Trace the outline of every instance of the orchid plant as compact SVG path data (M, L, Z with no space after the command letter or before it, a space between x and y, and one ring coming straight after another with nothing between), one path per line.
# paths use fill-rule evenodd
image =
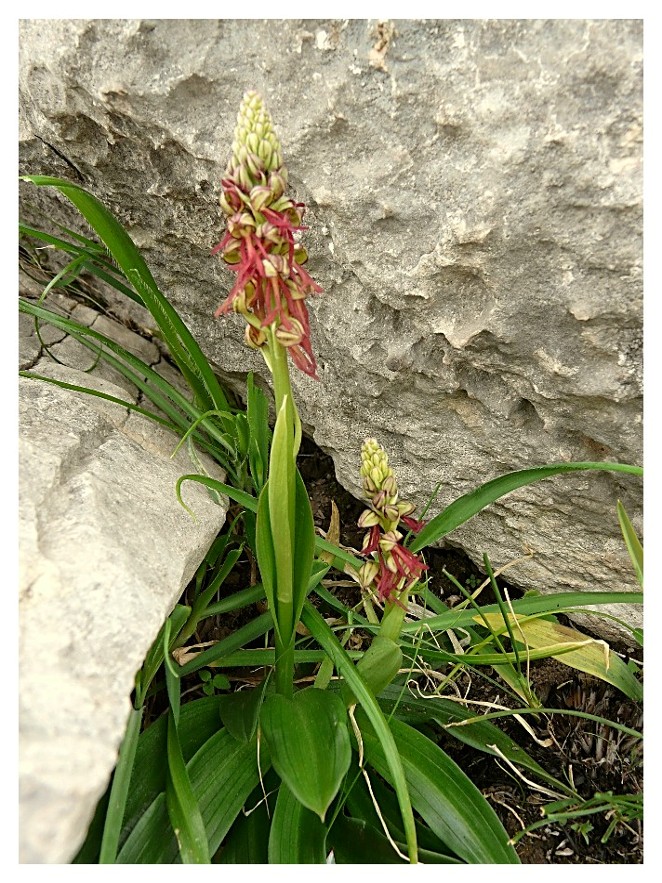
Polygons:
M306 299L322 291L304 267L308 257L301 240L305 207L287 195L288 178L274 124L259 95L249 91L241 103L220 201L227 229L215 249L236 278L216 317L235 312L245 320L245 344L261 353L272 380L276 422L270 435L267 400L249 375L245 413L231 404L197 342L160 290L128 234L98 199L75 183L32 175L26 181L56 188L75 205L98 234L104 245L70 231L67 239L22 224L21 234L67 253L70 261L46 287L72 286L82 271L91 273L148 308L191 390L190 399L117 343L38 302L22 300L20 310L69 334L134 383L157 407L158 413L98 391L25 371L24 375L116 401L171 429L194 451L205 450L227 471L227 484L197 472L182 476L176 488L191 480L230 497L242 508L245 532L238 541L237 520L211 547L198 572L187 603L176 605L137 676L133 710L110 790L102 802L76 862L222 862L323 863L333 856L336 862L517 863L517 854L490 804L438 743L420 730L421 724L456 725L446 733L528 770L573 800L576 793L551 777L496 726L441 698L430 705L407 696L406 683L419 665L463 665L467 659L443 638L453 626L474 630L499 618L508 630L513 650L505 650L495 625L470 656L473 666L495 665L495 646L502 676L517 686L518 653L528 620L551 613L549 601L530 596L503 606L449 610L427 587L424 550L509 491L565 472L606 469L640 476L639 467L610 463L562 463L508 473L453 501L429 521L414 518L415 506L402 498L387 453L376 439L366 439L361 450L360 472L366 504L358 525L367 532L359 553L316 535L308 494L296 463L303 432L290 378L290 365L318 381ZM266 674L259 684L182 703L181 679L202 670L262 666ZM200 650L189 643L203 619L246 607L266 598L268 609L210 648ZM260 581L219 600L214 600L247 546L257 560ZM366 617L340 603L327 588L329 571L351 576L361 590ZM627 695L636 695L639 681L614 658L593 663ZM163 672L169 712L141 733L144 707L158 687ZM634 593L591 593L590 605L637 601ZM348 651L345 642L357 626L370 638L366 651ZM341 617L342 639L311 601L311 596ZM586 601L579 592L555 597L553 610L564 610ZM296 668L313 666L314 685L299 688ZM424 622L411 615L413 599L431 608ZM626 535L642 570L632 525ZM485 562L497 597L496 580Z

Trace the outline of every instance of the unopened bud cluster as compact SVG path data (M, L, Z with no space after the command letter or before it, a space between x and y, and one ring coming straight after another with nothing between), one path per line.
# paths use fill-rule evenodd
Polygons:
M242 314L247 322L246 341L250 347L259 348L268 341L264 328L272 326L278 341L288 349L295 365L312 377L316 377L316 365L310 342L309 320L304 300L308 295L322 290L302 267L307 259L306 250L295 239L295 233L304 229L302 225L305 205L294 202L285 195L287 172L283 163L281 146L260 95L249 91L244 97L238 115L231 155L222 184L221 207L227 219L227 232L215 249L237 275L237 280L226 300L216 311L217 316L232 310Z
M364 588L373 587L382 600L392 600L414 585L427 567L422 561L400 544L403 535L398 529L401 521L410 529L416 531L422 527L422 523L410 518L415 509L413 504L399 500L397 483L384 449L373 439L366 439L361 450L363 489L370 505L361 515L358 521L359 527L368 528L363 545L363 554L373 556L359 569L359 581Z

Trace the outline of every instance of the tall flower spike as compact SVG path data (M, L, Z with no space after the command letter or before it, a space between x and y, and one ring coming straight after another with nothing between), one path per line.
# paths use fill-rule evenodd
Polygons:
M294 363L303 372L316 379L316 364L310 340L310 325L304 298L322 291L302 266L307 261L307 253L295 237L306 228L302 224L305 206L294 202L285 195L287 172L283 163L281 146L261 97L254 91L244 95L238 115L231 155L222 184L221 207L227 219L227 232L211 253L219 253L238 278L228 296L215 312L215 317L231 311L241 312L251 328L246 337L250 346L262 346L268 341L263 329L273 326L278 342L287 348Z
M363 588L372 588L382 600L400 603L399 598L415 584L427 568L423 561L401 544L402 533L397 529L400 521L411 530L418 531L425 524L410 517L415 508L412 504L400 500L395 476L389 464L388 456L382 446L374 439L366 439L361 450L361 471L364 494L371 506L360 515L358 522L360 527L370 528L365 536L362 555L371 556L359 571L359 581Z

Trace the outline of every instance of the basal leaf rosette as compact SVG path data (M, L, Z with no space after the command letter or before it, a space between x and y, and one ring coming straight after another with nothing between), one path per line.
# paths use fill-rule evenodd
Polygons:
M223 239L212 251L220 254L237 277L229 295L216 311L216 316L235 310L247 320L246 343L253 348L263 348L268 342L267 328L273 328L276 340L288 350L294 364L307 375L317 379L316 361L311 347L309 320L305 300L308 296L322 291L303 267L308 255L298 240L298 234L307 228L303 226L304 205L293 201L286 195L287 171L283 163L281 146L261 97L254 91L244 95L239 111L231 155L222 184L221 207L227 219L227 229Z

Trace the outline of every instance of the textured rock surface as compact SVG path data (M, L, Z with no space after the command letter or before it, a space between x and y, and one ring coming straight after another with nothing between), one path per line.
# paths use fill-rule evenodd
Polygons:
M364 435L375 435L391 453L405 495L423 502L441 480L440 504L505 471L560 460L641 461L641 96L642 32L638 21L223 21L24 21L21 33L21 153L25 172L51 172L82 181L110 205L126 223L161 283L219 368L230 374L263 367L241 343L242 329L235 317L215 322L210 316L230 286L230 275L208 253L221 236L217 199L240 97L249 87L261 90L276 122L295 194L308 204L310 270L326 291L312 306L313 337L322 383L295 378L303 418L318 444L333 454L339 479L358 495L358 451ZM509 571L511 580L542 590L635 588L632 573L618 530L614 505L619 496L640 527L640 480L595 474L555 480L513 494L450 537L477 558L486 551L497 566L531 551L535 557ZM29 194L56 212L55 196Z
M185 454L169 459L177 439L143 417L108 402L62 389L42 381L20 378L20 602L20 861L30 863L68 863L80 846L98 800L108 784L126 724L135 674L162 624L223 524L226 509L212 502L203 489L190 485L183 495L198 517L195 523L177 502L174 487L178 476L194 470ZM59 365L42 355L31 320L21 315L20 366L72 383L90 386L127 400L128 391L102 376ZM155 363L160 358L156 346L80 305L75 312L78 320L95 319L95 326ZM76 350L61 334L43 326L42 336L61 360L89 368L90 355Z

